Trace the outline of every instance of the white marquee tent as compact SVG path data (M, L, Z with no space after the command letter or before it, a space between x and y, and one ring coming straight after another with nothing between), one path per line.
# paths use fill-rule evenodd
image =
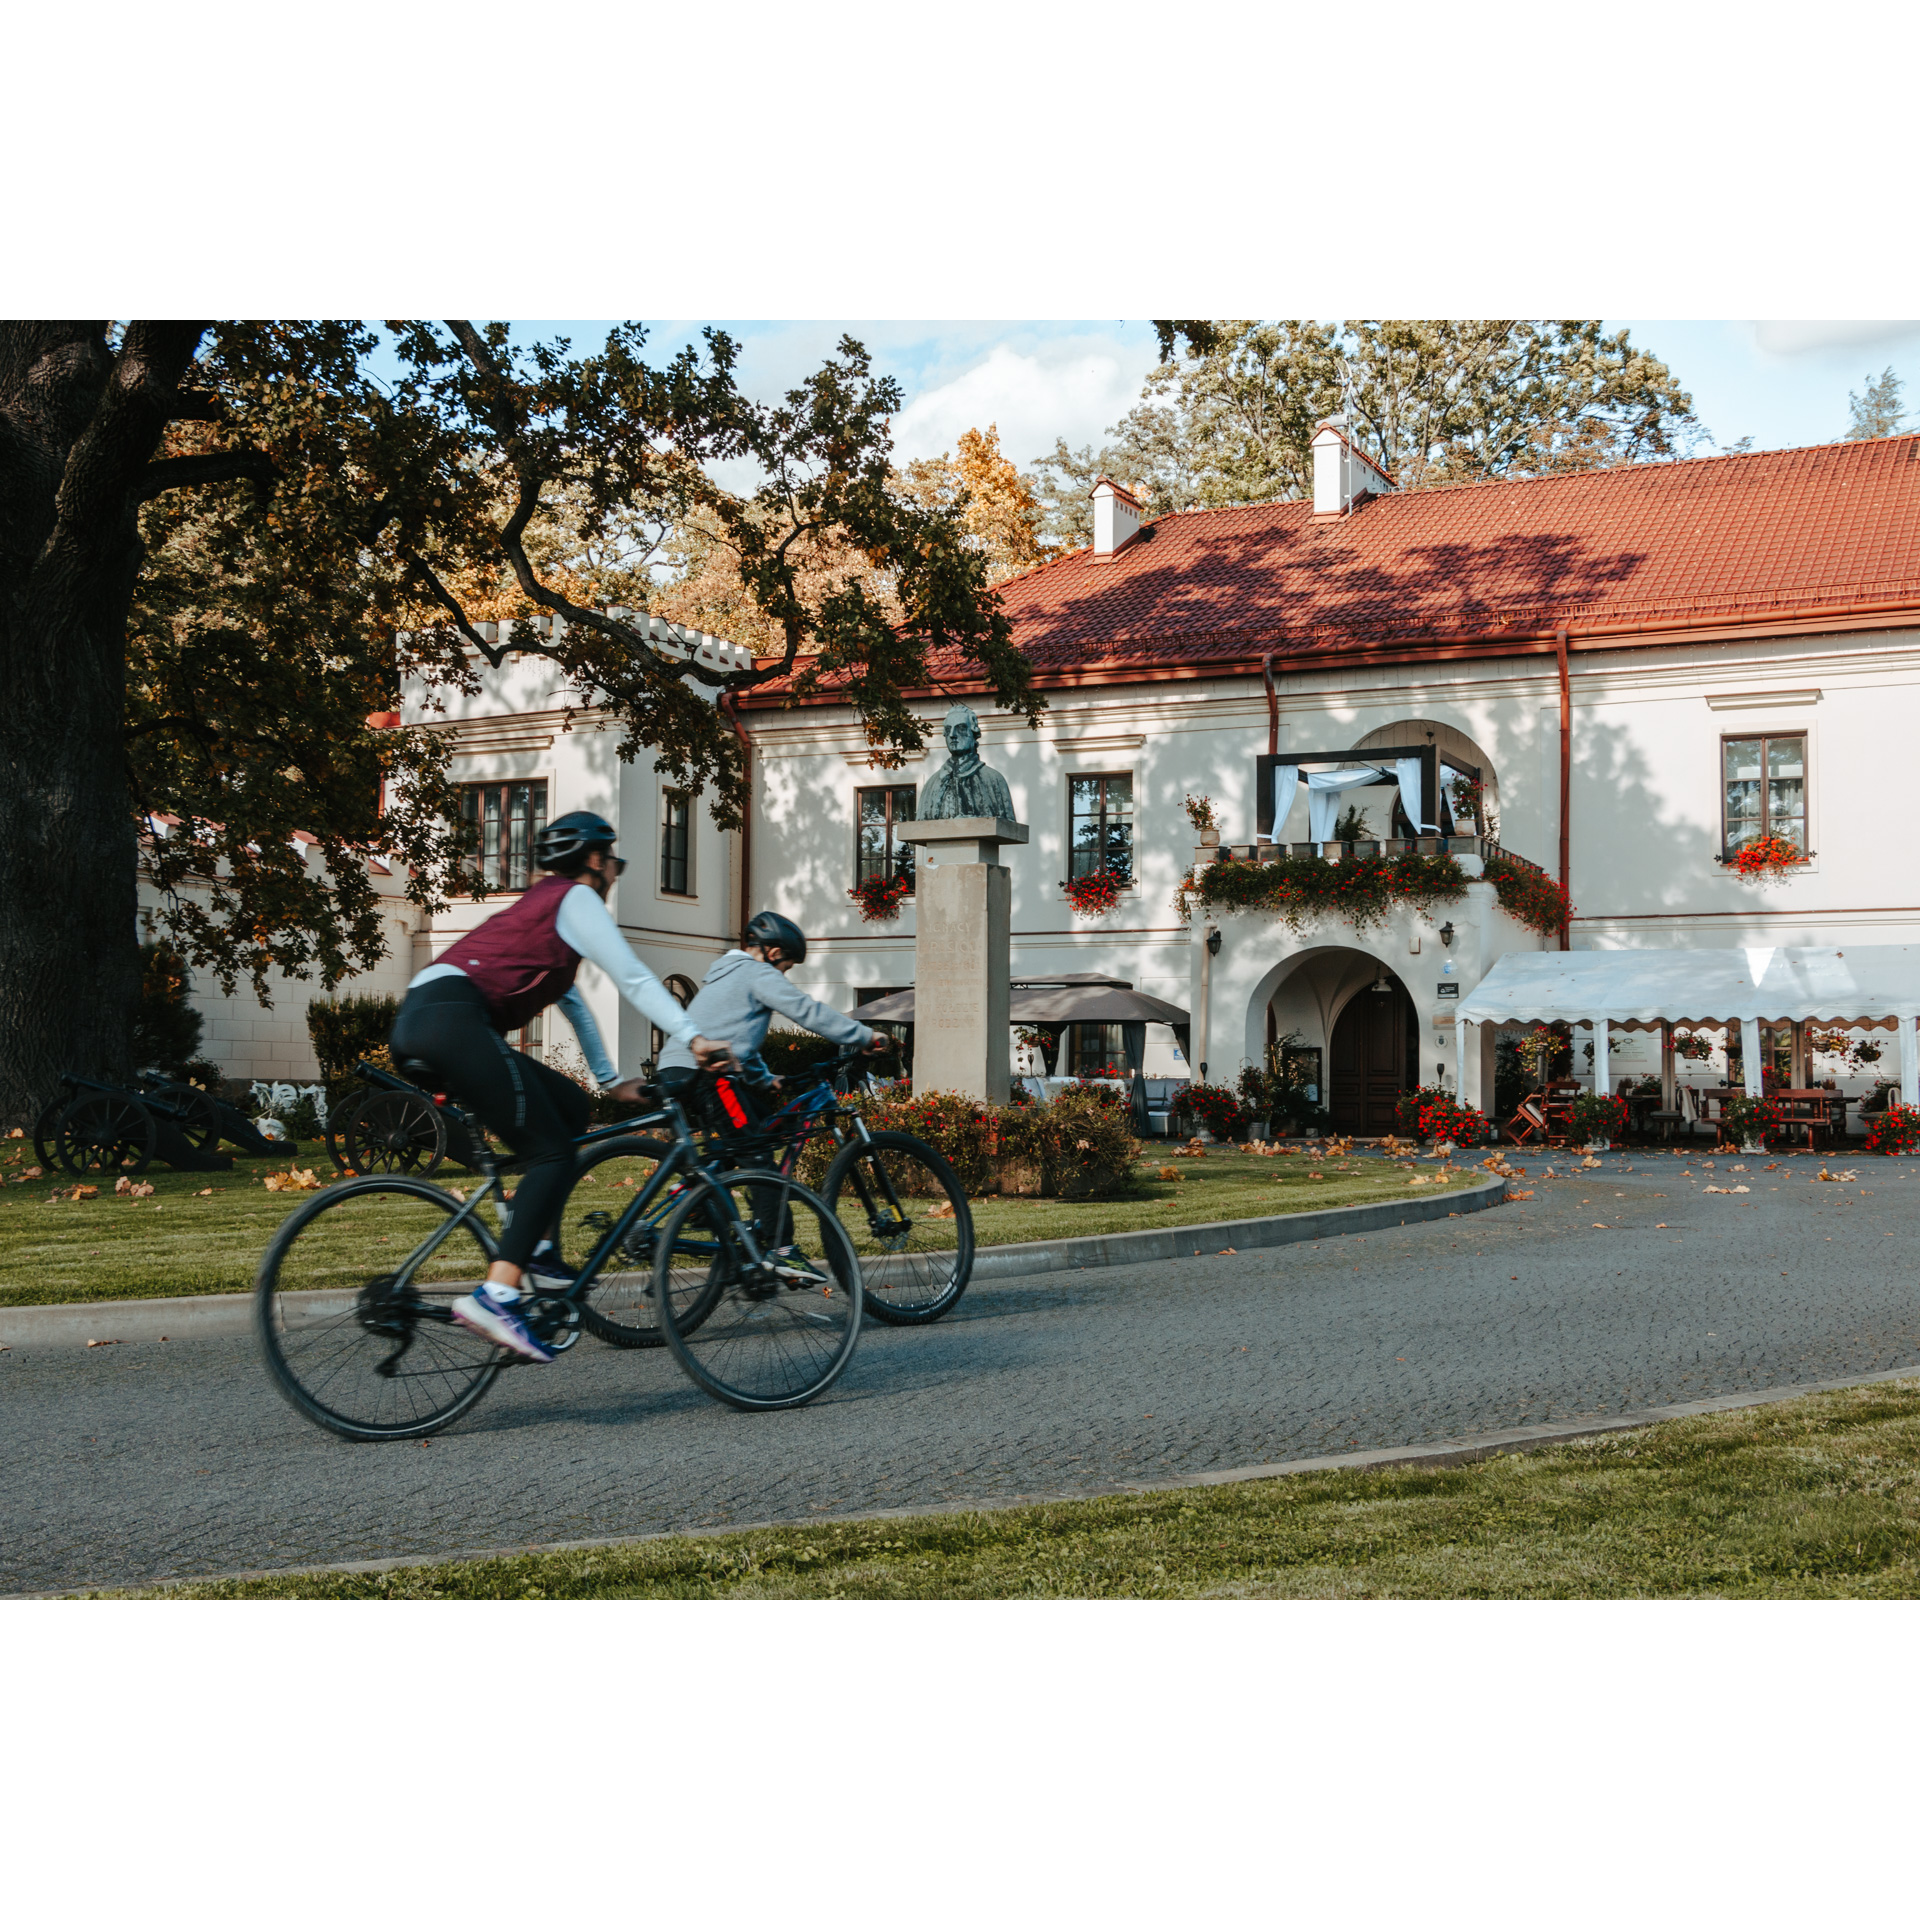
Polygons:
M1920 1015L1920 946L1863 945L1846 947L1763 947L1704 950L1662 949L1521 953L1501 958L1456 1010L1460 1023L1565 1022L1593 1027L1662 1028L1672 1024L1740 1024L1747 1091L1760 1092L1760 1027L1809 1022L1841 1027L1892 1026L1898 1031L1903 1102L1920 1105L1920 1055L1914 1022ZM1610 1090L1606 1047L1595 1044L1595 1091Z

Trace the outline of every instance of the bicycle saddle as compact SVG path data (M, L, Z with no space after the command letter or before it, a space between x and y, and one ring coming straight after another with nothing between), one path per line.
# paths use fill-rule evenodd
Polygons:
M396 1062L397 1072L429 1092L442 1091L444 1083L439 1070L425 1060L409 1057Z

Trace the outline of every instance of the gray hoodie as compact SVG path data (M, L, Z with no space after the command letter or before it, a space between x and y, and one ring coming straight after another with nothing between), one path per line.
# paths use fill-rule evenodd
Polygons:
M778 968L734 948L716 960L688 1009L688 1017L698 1036L727 1046L751 1083L771 1077L760 1053L774 1012L843 1046L869 1044L874 1030L812 998L793 984ZM676 1037L666 1044L659 1057L659 1068L692 1068L697 1064L687 1042Z

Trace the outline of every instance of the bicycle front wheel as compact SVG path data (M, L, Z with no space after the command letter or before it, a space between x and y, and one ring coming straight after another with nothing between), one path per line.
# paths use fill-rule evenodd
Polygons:
M370 1176L318 1193L288 1217L264 1254L255 1285L255 1324L268 1370L281 1393L301 1414L331 1432L353 1440L421 1438L442 1429L478 1401L496 1379L504 1351L451 1319L452 1303L479 1283L498 1250L473 1216L453 1228L430 1253L416 1260L416 1252L459 1211L460 1202L436 1186L396 1176Z
M890 1324L928 1324L954 1307L970 1280L974 1253L974 1229L966 1193L951 1163L926 1141L902 1132L880 1131L845 1145L831 1163L820 1191L851 1239L861 1266L867 1312Z
M628 1204L653 1176L673 1142L635 1133L581 1151L575 1184L563 1206L558 1244L561 1259L576 1270L585 1267L609 1241ZM658 1233L679 1192L672 1188L606 1252L579 1311L583 1329L608 1344L631 1349L656 1348L664 1344L656 1310L654 1259ZM690 1327L711 1304L713 1292L704 1285L682 1285L674 1305L684 1327ZM718 1244L712 1221L700 1223L700 1237L689 1250L712 1253Z
M863 1292L859 1261L844 1230L821 1196L791 1180L765 1170L741 1169L698 1183L683 1196L665 1222L655 1251L655 1292L673 1308L660 1322L667 1344L691 1379L716 1398L749 1411L798 1407L822 1394L839 1377L852 1357L860 1329ZM749 1255L745 1227L765 1257L758 1263Z

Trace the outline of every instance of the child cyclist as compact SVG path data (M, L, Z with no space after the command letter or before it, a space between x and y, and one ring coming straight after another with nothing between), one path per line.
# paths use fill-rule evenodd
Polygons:
M812 998L784 977L807 956L806 936L792 920L773 912L761 912L747 924L741 944L716 960L687 1010L687 1018L700 1033L729 1052L751 1091L770 1109L777 1106L778 1083L761 1055L773 1014L778 1013L798 1025L845 1046L858 1045L879 1054L891 1044L868 1027ZM678 1037L666 1044L658 1061L661 1088L677 1097L693 1079L700 1059L696 1049Z
M452 1308L456 1320L531 1361L549 1361L555 1351L533 1333L519 1308L525 1272L572 1279L549 1244L573 1167L573 1139L586 1129L589 1097L574 1081L508 1046L503 1036L555 1004L568 1016L595 1079L619 1100L638 1101L643 1083L618 1076L574 978L582 958L591 960L614 981L624 999L670 1036L690 1070L725 1059L725 1052L635 956L604 903L625 862L614 857L615 829L597 814L573 811L547 825L537 837L533 857L546 876L414 977L392 1030L391 1050L397 1066L420 1060L511 1147L523 1163L509 1222L483 1284Z

